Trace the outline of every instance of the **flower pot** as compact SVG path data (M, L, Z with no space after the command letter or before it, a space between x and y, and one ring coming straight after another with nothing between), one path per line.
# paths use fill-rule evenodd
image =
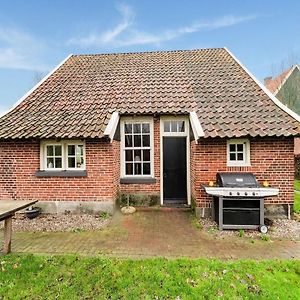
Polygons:
M27 218L32 219L36 218L40 213L40 208L36 207L30 207L26 209L25 212Z

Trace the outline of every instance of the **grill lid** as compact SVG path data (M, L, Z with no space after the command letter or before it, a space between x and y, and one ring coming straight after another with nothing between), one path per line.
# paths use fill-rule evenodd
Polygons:
M255 177L252 173L234 172L228 172L226 173L217 173L216 179L218 187L244 187L255 188L259 187L259 185Z

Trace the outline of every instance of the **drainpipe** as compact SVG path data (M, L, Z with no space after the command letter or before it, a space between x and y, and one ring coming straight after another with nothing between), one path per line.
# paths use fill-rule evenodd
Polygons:
M288 204L288 218L290 221L291 217L290 204Z

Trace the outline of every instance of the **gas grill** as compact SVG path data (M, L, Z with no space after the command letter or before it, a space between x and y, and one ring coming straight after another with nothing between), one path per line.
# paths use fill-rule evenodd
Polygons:
M279 191L277 188L265 187L260 186L255 177L252 173L238 173L228 172L226 173L217 173L216 180L217 186L203 186L207 194L212 195L213 197L213 217L218 224L220 230L225 229L250 229L265 228L264 223L264 198L266 197L278 195Z

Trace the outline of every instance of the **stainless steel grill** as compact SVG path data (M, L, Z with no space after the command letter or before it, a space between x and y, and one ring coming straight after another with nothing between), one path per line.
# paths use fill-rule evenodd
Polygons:
M206 193L213 196L213 216L219 225L219 229L255 229L264 225L264 198L266 197L278 195L280 189L269 187L264 187L260 186L253 173L247 173L226 172L222 173L217 173L216 178L217 186L209 186L203 185Z

